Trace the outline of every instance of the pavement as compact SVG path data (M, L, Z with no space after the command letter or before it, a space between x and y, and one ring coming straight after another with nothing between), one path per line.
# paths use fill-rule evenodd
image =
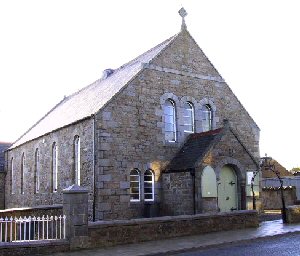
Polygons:
M252 228L236 230L216 232L192 236L187 236L168 239L164 240L143 242L142 243L122 245L106 248L92 249L54 254L57 256L77 256L81 255L90 256L143 256L170 255L182 252L191 251L197 249L214 247L235 242L243 242L258 239L264 239L291 234L292 233L300 233L300 224L283 224L281 219L279 220L265 221L261 222L259 228Z

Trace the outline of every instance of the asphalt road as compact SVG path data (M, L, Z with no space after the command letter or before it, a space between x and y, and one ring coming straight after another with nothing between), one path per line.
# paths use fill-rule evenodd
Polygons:
M174 254L174 256L236 256L266 256L264 255L273 256L300 256L300 234L289 234L285 236L273 237L268 239L256 240L245 242L239 243L235 243L228 245L219 246L216 248L205 249L192 251L183 253Z

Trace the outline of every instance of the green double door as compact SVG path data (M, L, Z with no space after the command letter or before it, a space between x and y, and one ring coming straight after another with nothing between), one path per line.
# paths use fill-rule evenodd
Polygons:
M226 212L234 210L237 210L238 206L237 193L237 178L234 170L228 166L224 166L221 170L220 177L219 185L218 186L218 205L219 207L221 212Z

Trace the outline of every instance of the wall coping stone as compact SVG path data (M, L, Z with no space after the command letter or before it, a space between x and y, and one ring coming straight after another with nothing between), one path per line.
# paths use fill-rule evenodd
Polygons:
M16 248L21 247L19 248L27 247L25 248L32 247L42 247L51 245L52 246L65 245L69 245L69 241L66 239L62 239L60 240L46 240L32 241L28 242L28 241L14 243L10 242L1 242L1 250L7 248Z
M63 205L61 204L56 204L52 205L44 205L29 207L15 208L3 209L5 210L0 210L0 213L11 212L26 211L31 210L50 209L58 209L63 208Z
M72 185L65 189L63 191L64 194L69 194L84 193L88 193L89 191L89 190L85 188L75 184Z
M254 210L241 210L237 211L231 212L218 213L212 214L208 213L192 215L187 215L169 216L157 217L149 218L145 218L126 220L115 220L103 221L89 222L88 227L90 229L96 229L100 227L119 226L126 226L144 224L156 222L162 222L186 220L208 219L215 218L222 216L226 217L227 216L247 215L251 214L254 215L258 214L258 212Z

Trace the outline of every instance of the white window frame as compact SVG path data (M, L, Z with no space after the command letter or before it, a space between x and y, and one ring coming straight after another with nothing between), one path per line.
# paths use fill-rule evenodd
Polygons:
M80 186L80 176L81 172L80 167L80 138L79 136L75 136L74 141L74 168L75 184L79 186Z
M25 180L25 162L26 164L25 159L25 153L23 153L21 159L21 179L20 186L21 194L25 194L24 190Z
M33 192L38 193L39 193L40 187L40 172L39 157L40 159L39 149L37 148L35 152L35 168L34 173L35 191Z
M195 131L195 122L194 111L194 107L192 103L188 101L184 103L183 117L184 127L184 132L187 133L194 133ZM191 127L191 130L186 129L187 127ZM186 115L187 110L189 113L189 115ZM188 120L188 123L185 122ZM188 106L189 108L185 107Z
M205 104L204 106L203 104L202 111L203 115L202 126L203 132L205 132L209 131L213 129L212 125L213 123L213 112L212 108L209 104Z
M58 186L58 148L56 143L55 141L52 145L52 180L51 178L52 186L52 192L55 193L57 192Z
M134 169L130 171L130 201L133 202L140 202L141 198L141 173L138 169ZM132 188L138 188L138 199L132 198L132 195L137 195L137 193L132 193ZM131 178L133 177L138 177L138 179L137 181L133 181ZM133 185L134 183L138 183L138 186L136 186L132 187L132 183ZM135 172L135 174L132 173Z
M11 194L15 194L15 181L14 166L14 159L12 156L11 161Z
M144 176L144 201L154 201L154 180L155 182L154 176L154 172L151 170L149 169L145 171ZM150 188L145 185L147 184L151 184L151 193L146 193L145 190L146 188ZM151 176L151 181L146 181L145 178L146 176ZM151 198L147 199L146 200L146 195L151 195ZM151 174L148 175L147 172Z
M175 102L171 99L167 99L164 105L164 110L163 110L165 126L165 140L169 142L176 142L177 138L176 133L176 107ZM169 115L167 111L166 112L166 108L169 108L172 107L172 115ZM172 126L172 130L168 131L167 129L168 125L169 124L171 128ZM167 135L172 133L172 139L169 139ZM167 122L168 117L172 117L170 118L172 122Z

